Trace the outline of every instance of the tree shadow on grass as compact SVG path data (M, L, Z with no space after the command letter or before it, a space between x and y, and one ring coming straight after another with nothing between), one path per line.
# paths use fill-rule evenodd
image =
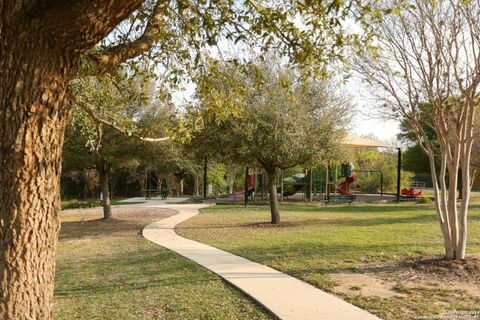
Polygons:
M102 219L98 219L94 220L90 220L82 222L78 221L68 222L62 222L61 229L62 231L59 236L59 241L76 240L87 238L92 238L102 236L110 236L115 234L128 232L135 233L139 229L141 229L141 225L137 222L127 221L112 219L108 222Z
M288 211L306 211L311 212L334 213L381 213L404 212L418 211L433 210L433 207L417 206L410 206L382 205L356 205L354 204L350 206L333 205L326 207L311 206L309 205L304 207L300 206L295 207L293 206L289 206L281 207L281 210Z
M389 217L381 216L383 217L365 218L360 217L356 218L343 218L331 219L319 221L318 225L326 225L349 226L356 226L360 227L367 226L390 225L399 224L410 224L425 223L429 223L437 221L437 217L434 215L419 214L421 215L408 216L402 217ZM309 221L315 221L314 219Z
M393 259L383 256L384 253L401 256L416 255L432 251L432 247L428 245L418 244L413 245L407 242L401 243L395 243L373 244L366 241L357 241L356 243L348 244L312 243L305 244L301 242L297 242L289 244L270 245L262 247L254 246L243 246L235 248L235 254L261 262L271 264L285 264L289 265L289 273L292 274L296 273L300 274L305 273L326 273L339 272L343 271L347 268L352 270L361 265L380 262L383 264L384 260ZM312 267L312 263L317 265ZM308 265L308 269L304 268Z
M171 277L159 279L156 277L144 282L134 281L127 282L123 281L118 281L112 282L102 281L79 284L63 288L56 288L54 294L57 297L63 297L86 296L111 293L115 291L120 291L124 292L127 291L142 290L161 287L172 286L185 286L218 281L217 279L210 277L204 277L194 274L187 276L181 274Z
M313 204L296 204L296 205L281 203L280 206L280 211L293 212L302 212L343 213L368 212L372 213L377 212L394 212L417 211L434 210L433 206L429 205L414 205L378 204L366 205L362 204L358 205L354 203L350 206L346 205L340 205L320 206ZM259 206L252 204L245 208L242 206L219 206L209 207L201 209L201 212L208 213L216 213L223 212L228 213L235 212L239 213L243 211L265 211L269 209L264 206Z
M184 226L176 227L174 229L179 231L191 229L221 229L250 228L258 230L263 229L273 229L277 228L286 229L294 229L299 227L344 226L342 227L352 226L356 226L360 227L365 226L371 226L382 225L430 223L437 221L437 217L433 214L429 215L423 214L400 217L399 216L387 217L384 216L364 218L360 216L358 217L333 217L313 219L306 219L290 220L288 216L283 218L281 223L277 226L272 224L268 221L243 222L235 224L213 225Z
M150 288L169 286L182 286L217 281L210 273L200 269L196 264L164 249L150 250L134 248L130 250L121 250L113 256L106 257L102 256L95 256L85 259L80 263L73 266L66 263L57 265L57 278L55 292L55 296L73 296L101 294L116 291L123 291L142 290Z

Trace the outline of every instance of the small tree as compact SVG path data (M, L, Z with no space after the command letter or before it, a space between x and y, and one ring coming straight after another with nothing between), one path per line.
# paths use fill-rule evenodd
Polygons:
M78 80L72 88L76 98L72 125L67 126L64 162L68 164L83 168L95 168L98 172L101 192L103 197L102 202L105 219L109 219L111 215L110 196L110 185L112 172L135 162L137 164L145 148L143 140L150 140L143 135L164 134L167 129L172 126L172 106L168 103L160 102L155 99L155 91L152 83L143 73L134 77L128 77L126 72L119 71L116 78L106 77L90 77ZM89 115L96 114L95 118Z
M141 142L116 131L108 127L101 128L103 137L101 146L93 150L89 146L89 137L84 135L80 128L74 123L67 127L65 139L63 162L66 170L74 170L95 169L98 173L100 189L102 196L102 202L104 219L108 220L112 215L110 202L111 198L111 177L113 172L129 166L138 157L135 151L139 149L138 146Z
M248 67L246 75L233 65L229 64L221 66L203 79L199 91L201 106L207 113L203 118L207 120L203 131L208 132L213 145L218 146L218 152L227 157L259 166L264 169L267 175L270 198L271 222L275 224L281 222L277 196L277 181L280 170L318 162L329 157L328 153L336 149L342 136L348 108L348 104L333 93L331 87L324 82L311 79L301 80L294 72L279 66L277 61L269 61L270 64L252 65ZM224 106L223 116L215 114L208 116L209 107L220 104Z
M455 1L447 0L433 1L411 0L400 13L387 16L381 24L375 26L375 36L378 42L378 52L366 53L358 62L357 68L377 90L378 98L383 104L383 113L402 118L409 124L422 148L428 156L435 195L435 205L444 239L445 253L448 259L465 259L467 235L467 217L470 198L471 174L470 165L475 134L474 125L475 114L479 104L480 66L480 30L477 14L480 9L479 1ZM456 193L459 177L461 171L462 189L462 199L458 211ZM429 131L433 131L434 135L433 140ZM440 152L435 151L437 144ZM438 158L439 168L436 166Z

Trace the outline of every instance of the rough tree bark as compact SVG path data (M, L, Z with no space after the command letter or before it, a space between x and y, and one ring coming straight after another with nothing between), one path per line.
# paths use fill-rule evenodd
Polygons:
M266 170L267 176L267 182L269 193L269 197L271 216L271 222L272 224L276 224L280 223L280 218L278 198L277 189L277 182L278 178L277 175L277 171L274 167L273 169Z
M110 175L111 169L109 165L105 163L99 164L97 169L99 174L100 184L102 195L102 203L104 219L107 220L111 217L112 213L111 209L110 188Z
M111 30L140 4L139 0L98 1L84 0L63 2L59 1L20 0L16 1L0 1L0 186L0 297L0 314L3 319L51 319L55 264L55 251L59 228L61 155L64 131L70 114L66 96L69 73L82 53L107 35Z

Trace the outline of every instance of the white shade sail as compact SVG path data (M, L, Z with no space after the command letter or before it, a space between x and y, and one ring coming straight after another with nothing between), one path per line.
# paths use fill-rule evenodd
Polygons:
M392 148L393 146L386 144L382 142L371 140L367 138L362 137L353 135L347 135L344 140L344 143L349 146L353 148L358 148L375 147Z

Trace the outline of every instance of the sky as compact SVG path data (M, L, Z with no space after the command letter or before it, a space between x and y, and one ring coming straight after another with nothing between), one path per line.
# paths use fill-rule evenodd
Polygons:
M377 140L388 143L392 145L396 145L397 141L396 137L399 132L399 122L397 121L382 119L368 115L376 112L375 103L370 94L371 89L362 81L360 76L353 74L349 80L339 89L347 93L351 98L352 105L357 109L352 112L352 124L350 134L365 136L371 138L375 137ZM222 57L223 54L235 56L238 55L243 56L242 49L225 40L221 40L217 46L211 48L210 53L214 56ZM183 91L175 92L173 96L174 103L178 105L184 104L191 99L195 89L195 85L190 83L186 85ZM351 19L347 19L343 24L344 31L346 30L351 33L361 34L363 32L360 26L356 22ZM295 22L298 27L303 28L303 23L299 17L296 17Z
M364 83L358 75L352 75L349 81L338 89L347 93L351 98L352 105L357 109L352 112L353 116L350 134L365 136L371 138L375 137L377 140L388 143L392 145L396 145L397 141L396 137L399 132L399 121L381 119L377 117L372 117L370 114L375 112L375 103L369 94L371 89ZM242 55L241 49L237 52L234 45L227 41L220 41L217 47L213 47L210 53L214 56L219 56L219 49L226 54L234 56L238 54ZM183 91L177 92L173 94L174 101L177 105L181 105L190 99L194 92L195 88L194 84L188 84ZM348 32L362 34L361 27L351 19L347 19L344 23L344 27ZM303 24L298 16L295 20L296 23L301 29Z
M398 122L390 120L388 121L380 119L372 119L367 116L363 116L360 114L355 118L352 134L363 136L364 135L370 136L371 135L375 136L378 140L389 143L396 141L396 135L399 133Z
M399 123L396 121L375 118L368 114L375 110L375 106L371 99L368 98L368 92L369 88L365 87L357 78L345 84L344 90L352 97L352 101L356 108L352 113L352 124L350 134L363 136L374 137L380 141L389 143L395 146L396 136L399 132ZM173 96L174 101L177 105L181 105L190 99L194 91L194 85L187 85L184 91L174 93Z
M351 79L347 82L342 90L345 90L346 93L351 96L352 104L356 106L356 113L353 117L351 134L363 136L375 137L380 141L389 143L393 145L397 141L396 137L399 132L399 121L381 119L378 115L378 110L375 102L371 95L372 88L368 87L358 76L353 75ZM377 114L375 116L371 114Z

